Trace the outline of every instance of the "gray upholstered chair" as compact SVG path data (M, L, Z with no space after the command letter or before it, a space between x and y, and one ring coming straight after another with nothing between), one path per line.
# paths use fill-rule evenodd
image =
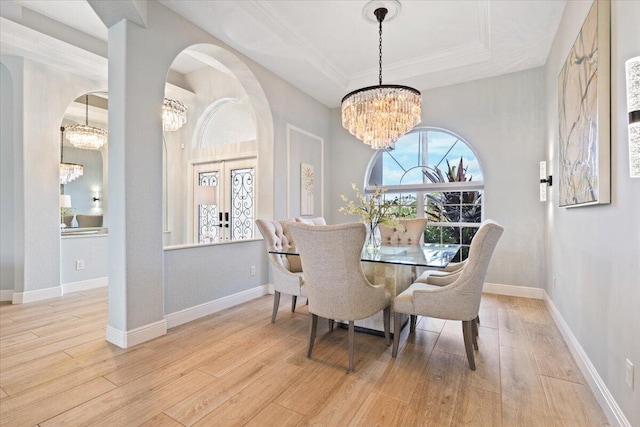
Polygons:
M326 220L322 217L316 217L308 218L296 217L295 220L297 222L312 225L326 225Z
M294 269L289 261L295 258L299 265L299 256L289 256L269 253L268 255L272 269L272 273L274 284L274 302L271 323L275 322L280 300L281 293L292 295L291 312L295 311L297 296L306 296L303 276L300 269ZM267 251L277 249L286 249L293 247L290 241L287 237L283 225L286 226L293 221L270 221L258 219L256 223L260 231L264 238Z
M79 214L75 216L79 228L102 227L103 221L103 215L85 215Z
M362 250L366 234L365 224L354 223L325 226L315 226L299 223L290 225L291 232L296 239L305 276L311 319L307 357L311 356L316 334L318 316L328 319L331 326L333 320L348 321L349 343L349 373L354 370L354 321L369 317L383 309L385 336L388 346L390 342L389 332L391 296L382 285L376 286L370 284L363 273L360 262Z
M428 220L424 218L414 218L416 219L399 220L399 222L402 227L391 227L380 225L380 231L382 244L421 244L423 240L424 231Z
M462 321L464 342L470 369L475 370L473 347L477 350L477 324L475 320L478 314L484 280L490 260L499 239L504 229L494 221L488 220L482 224L472 241L466 265L460 271L444 276L434 276L425 283L418 282L414 283L406 290L396 297L394 305L395 319L392 357L397 355L399 341L401 313L409 314L414 325L416 315Z

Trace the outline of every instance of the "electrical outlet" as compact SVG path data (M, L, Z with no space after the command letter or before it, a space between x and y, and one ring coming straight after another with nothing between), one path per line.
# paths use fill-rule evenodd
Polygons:
M84 269L84 260L77 260L76 263L76 270L80 270Z
M250 269L250 276L255 276L256 272L256 270L255 266L251 266Z
M628 359L626 359L626 372L625 376L626 382L630 389L633 390L634 386L634 366L632 362Z

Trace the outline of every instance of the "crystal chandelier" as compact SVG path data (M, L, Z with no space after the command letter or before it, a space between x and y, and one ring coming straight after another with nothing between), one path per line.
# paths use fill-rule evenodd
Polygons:
M342 126L356 137L374 149L380 149L393 148L394 142L409 131L421 121L421 95L419 91L410 87L398 85L382 85L382 23L389 10L384 7L375 8L374 14L379 25L379 85L359 89L347 94L342 100ZM395 5L398 9L400 5L395 1Z
M83 166L78 164L65 162L63 160L63 135L65 128L61 126L60 131L60 148L61 152L60 157L60 184L63 185L68 183L83 175Z
M67 127L65 132L67 138L71 144L78 148L96 150L100 149L107 141L107 131L94 127L88 125L88 95L85 95L85 111L86 113L85 118L86 120L84 125L74 125Z
M186 118L187 106L183 103L179 101L166 98L164 98L163 107L163 113L162 117L163 121L163 131L176 131L182 127L186 122Z

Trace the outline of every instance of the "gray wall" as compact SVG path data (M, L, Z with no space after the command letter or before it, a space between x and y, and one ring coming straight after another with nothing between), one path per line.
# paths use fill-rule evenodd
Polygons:
M545 266L543 238L544 222L543 204L538 201L538 162L544 158L544 100L540 95L544 89L544 73L542 68L541 68L431 90L423 91L423 109L421 125L445 128L461 136L473 147L482 165L485 179L484 217L496 220L506 228L493 257L487 278L487 282L530 287L543 287ZM334 110L334 142L330 159L333 184L328 194L332 222L342 222L352 219L337 212L342 203L337 196L341 193L351 197L350 181L362 188L366 167L374 152L340 127L339 110Z
M549 264L546 279L548 293L609 390L632 425L640 425L640 288L640 179L629 179L629 167L626 98L624 61L640 54L640 1L613 1L612 5L611 116L611 177L612 203L608 205L568 209L558 207L558 199L556 190L546 212L547 222L546 243ZM566 57L591 6L591 2L568 2L545 68L546 78L546 109L547 113L546 146L554 175L558 175L558 102L557 79ZM631 359L635 366L635 391L630 390L625 382L625 358Z
M102 235L96 236L68 236L62 237L60 242L61 250L60 268L61 272L60 280L61 284L84 281L101 278L106 278L108 275L108 235ZM80 270L76 270L76 260L84 260L84 269Z

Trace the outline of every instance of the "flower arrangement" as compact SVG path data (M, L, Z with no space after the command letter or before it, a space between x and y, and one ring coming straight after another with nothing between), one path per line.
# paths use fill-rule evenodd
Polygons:
M398 198L391 201L383 199L384 190L376 185L375 190L367 199L360 191L356 185L352 182L352 188L355 193L357 201L349 200L345 195L341 194L340 197L347 204L338 210L346 215L359 215L361 220L368 227L368 235L366 243L368 252L380 250L380 239L379 224L391 227L403 228L398 219L398 215L392 212L393 208L398 207Z

